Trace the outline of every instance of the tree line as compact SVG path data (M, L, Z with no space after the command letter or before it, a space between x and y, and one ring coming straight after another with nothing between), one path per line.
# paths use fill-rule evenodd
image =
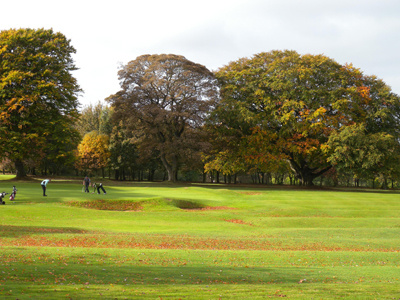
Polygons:
M82 90L71 73L77 69L72 58L75 50L65 36L52 30L14 29L0 32L0 151L3 169L14 169L18 178L31 174L99 174L119 180L199 180L217 182L242 182L247 179L255 183L274 184L324 185L352 184L388 187L397 185L400 179L399 134L400 99L380 78L367 75L350 64L342 65L323 55L300 54L289 50L264 52L232 62L214 72L181 56L172 54L142 55L124 65L118 73L121 88L102 102L79 109L78 97Z

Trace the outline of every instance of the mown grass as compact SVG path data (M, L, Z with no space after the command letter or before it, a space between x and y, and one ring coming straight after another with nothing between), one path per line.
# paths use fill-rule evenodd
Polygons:
M40 180L23 182L4 180L0 177L0 189L10 193L13 185L18 187L17 200L0 207L0 297L14 299L253 299L285 298L292 299L399 299L400 261L399 256L400 212L399 193L393 192L348 190L342 191L215 185L104 182L107 195L81 193L81 180L53 180L48 186L48 197L41 197Z

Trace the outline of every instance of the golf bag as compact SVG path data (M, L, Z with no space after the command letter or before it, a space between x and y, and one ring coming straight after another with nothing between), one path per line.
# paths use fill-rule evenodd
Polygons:
M13 186L13 189L9 199L11 201L15 200L15 198L17 190L15 186Z
M3 192L1 193L0 194L0 205L5 205L5 201L3 199L8 193Z

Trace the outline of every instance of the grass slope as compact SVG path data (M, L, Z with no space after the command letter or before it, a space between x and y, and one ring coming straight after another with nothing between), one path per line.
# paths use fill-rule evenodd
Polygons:
M290 299L395 299L399 298L400 261L399 253L400 211L399 194L394 192L368 191L301 190L219 185L176 185L165 183L132 183L104 182L108 194L104 195L82 193L80 180L53 180L48 186L48 197L43 197L39 181L18 182L0 176L0 191L10 192L14 184L18 189L16 200L0 207L0 297L14 299L222 299L263 299L284 297Z

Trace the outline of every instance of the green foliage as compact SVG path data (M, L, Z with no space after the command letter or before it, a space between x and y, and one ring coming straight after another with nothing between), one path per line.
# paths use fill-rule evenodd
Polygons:
M386 177L398 178L400 155L400 146L394 137L389 134L381 132L375 133L368 133L364 124L344 127L341 131L332 133L329 140L328 145L332 149L332 153L328 159L335 167L342 171L352 171L356 178L366 178L370 177L374 178L380 175Z
M130 132L126 130L125 126L122 125L122 121L118 125L113 127L110 139L109 149L110 153L110 165L116 172L116 179L118 180L120 176L124 179L124 171L130 168L133 168L136 164L138 154L137 153L137 147L129 136L131 136Z
M80 133L82 137L86 134L93 131L97 131L98 133L103 134L110 135L113 127L111 122L112 116L112 109L105 105L100 102L93 106L92 104L88 105L89 106L84 107L77 122L76 127Z
M0 145L0 152L2 157L6 157L15 162L18 176L24 176L23 162L30 158L42 158L50 152L59 155L65 154L65 141L61 141L60 136L75 135L71 128L77 117L77 94L80 90L75 78L70 73L76 69L71 56L76 51L62 33L55 33L51 30L37 29L22 29L16 30L12 29L0 32L0 129L0 138L5 142ZM47 148L52 146L52 150Z
M350 65L341 65L324 55L301 55L293 51L273 51L266 53L255 54L252 58L240 59L220 69L216 74L221 84L222 101L217 109L216 118L212 123L217 134L222 135L226 132L235 132L240 126L253 129L238 134L234 140L237 146L230 150L230 143L224 148L233 153L243 153L244 158L247 154L251 160L256 156L258 163L264 160L266 169L271 161L287 160L298 177L306 184L312 184L313 179L321 175L330 169L331 165L328 161L328 155L325 150L330 134L341 127L357 123L365 123L368 131L375 132L387 132L397 136L400 128L399 118L400 106L399 97L391 92L389 87L376 77L363 75L361 71ZM228 111L240 117L233 119L223 111Z

